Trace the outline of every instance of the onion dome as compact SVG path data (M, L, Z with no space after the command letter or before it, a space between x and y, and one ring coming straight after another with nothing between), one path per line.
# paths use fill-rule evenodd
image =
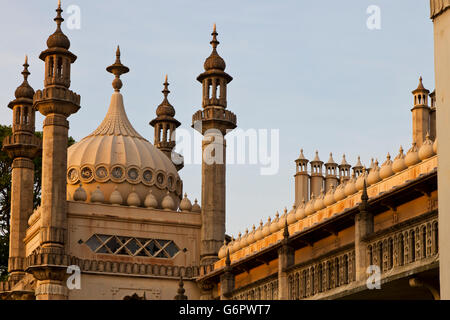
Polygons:
M393 169L392 171L392 166L393 162L390 160L391 158L390 154L388 152L386 160L382 165L380 169L380 178L383 179L384 179L393 175L394 173Z
M438 151L437 148L437 138L435 138L433 145L433 151L436 155Z
M234 246L235 244L235 240L233 236L231 241L228 245L228 249L230 253L231 254L235 252Z
M70 48L70 42L67 36L63 33L61 29L61 25L64 20L61 14L63 11L61 8L61 3L62 2L58 1L58 8L56 9L57 15L54 19L57 25L57 28L55 32L51 35L49 37L47 41L47 46L49 49L52 48L61 48L66 49L66 50Z
M393 164L392 165L392 169L394 173L398 173L398 172L402 171L407 168L407 167L404 160L405 156L403 152L403 148L401 147L400 146L399 153L394 160Z
M175 115L175 111L174 107L170 104L167 97L170 92L168 89L168 84L169 86L168 80L168 76L166 75L165 77L164 88L162 92L164 96L164 98L161 104L157 107L156 111L156 115L159 117L165 116L170 117L174 117Z
M341 182L337 187L334 193L334 200L337 202L342 200L346 197L345 194L345 190L344 192L345 186L345 184L342 178L341 181Z
M132 192L128 195L127 200L127 204L130 206L136 207L141 205L141 201L139 195L135 192L135 188L133 186L132 188Z
M355 173L353 173L351 179L347 181L347 182L344 188L344 193L346 197L354 194L357 192L356 185L355 187L356 180Z
M424 160L429 158L433 156L434 154L433 147L433 143L430 139L429 133L427 133L426 138L419 150L418 155L421 160Z
M418 163L421 161L418 154L418 149L415 142L414 143L413 141L412 146L408 151L405 157L405 165L409 167Z
M271 221L271 217L268 217L268 221L267 222L264 226L262 230L263 237L266 237L271 234L270 229Z
M321 191L320 195L319 195L314 203L314 210L317 211L321 210L321 209L325 208L324 201L324 190L322 187Z
M367 178L368 174L365 168L363 168L363 172L362 173L357 179L355 183L355 186L358 191L362 190L365 182L367 183Z
M248 228L247 228L243 237L242 237L240 241L240 245L239 248L241 249L247 246L248 244L247 239L248 241L248 237L249 231L248 233Z
M324 198L323 202L325 206L326 207L327 207L335 203L336 202L334 196L335 189L334 185L331 185L329 190L327 192Z
M295 216L297 220L301 220L302 219L305 217L305 201L303 198L302 203L296 210L295 215Z
M252 244L256 241L255 238L255 234L256 230L255 225L252 226L252 230L249 234L247 238L247 245L251 245Z
M374 184L380 181L381 181L380 173L380 169L379 165L378 160L376 160L367 177L367 183L370 185Z
M79 182L83 182L84 188L89 192L95 190L99 184L107 200L116 187L123 196L129 195L134 189L140 199L145 199L150 189L160 205L168 190L169 191L177 209L182 196L182 182L175 166L172 162L164 153L143 137L134 129L127 116L124 105L123 97L120 91L122 84L120 76L130 70L120 62L120 49L117 48L115 63L106 69L115 75L113 86L114 90L108 111L102 122L95 131L68 149L67 189L73 192Z
M307 203L305 207L305 216L308 216L314 213L314 207L315 197L313 193L311 197L311 198Z
M198 201L199 200L195 199L191 211L197 213L201 213L201 208L199 204L198 205Z
M158 208L158 201L154 195L153 194L153 190L150 189L144 201L144 206L147 208L155 209Z
M191 201L187 198L187 194L185 192L184 197L180 203L179 209L182 211L188 212L192 210L192 205Z
M277 211L276 214L274 221L273 219L269 227L270 233L274 233L278 231L279 230L278 225L279 218L279 214Z
M291 211L288 213L287 218L287 222L288 224L292 224L296 222L296 220L297 220L295 216L296 210L296 209L295 205L294 205Z
M104 200L104 196L101 190L100 191L100 186L96 186L98 187L93 191L91 193L91 197L90 201L93 203L103 203L105 199Z
M279 217L277 225L279 231L280 230L284 228L287 217L287 212L288 214L287 208L285 208L284 211L283 215L280 217Z
M73 200L76 201L81 201L83 202L87 200L87 194L83 187L82 188L82 184L80 183L78 188L75 191L73 195Z
M260 224L260 225L256 230L254 236L255 241L258 241L264 238L263 231L262 233L263 227L263 222L261 219Z
M25 60L25 61L23 65L24 69L22 73L24 79L22 83L15 91L15 95L16 99L24 98L27 99L33 99L34 93L35 93L34 89L30 86L27 79L30 74L28 70L29 65L28 62L28 58L26 55Z
M116 186L110 196L109 201L111 204L116 205L121 205L123 202L123 198L121 194L118 190L117 186Z
M213 49L211 55L206 59L204 63L204 67L205 71L214 70L219 70L224 71L226 67L225 61L221 58L217 52L217 47L220 42L217 39L216 24L214 24L212 36L214 37L210 43L211 44Z
M235 240L233 244L233 252L237 252L240 248L241 233L239 232L238 238L236 239Z
M226 254L227 246L226 240L224 240L224 244L223 245L219 250L218 254L218 258L221 259L225 258Z
M161 204L163 209L167 211L171 211L176 209L175 204L175 203L172 198L169 191L167 191L167 193L165 197L163 199Z

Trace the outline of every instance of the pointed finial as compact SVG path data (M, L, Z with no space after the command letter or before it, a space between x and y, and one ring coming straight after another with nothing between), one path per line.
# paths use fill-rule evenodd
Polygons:
M363 212L368 210L368 200L369 198L367 192L367 186L366 181L364 178L363 188L361 198L361 202L359 205L359 210Z
M163 91L162 92L164 96L165 100L167 97L170 92L168 88L169 85L168 80L168 76L166 73L165 78L165 82L163 83L164 87Z
M61 25L64 20L61 15L63 11L61 7L61 2L62 1L58 0L58 8L56 9L57 15L54 19L57 25L57 30L61 30Z
M120 58L121 54L119 45L118 44L116 51L116 59L114 64L106 68L107 71L115 75L115 79L113 81L112 85L115 91L116 92L120 92L120 90L123 84L120 78L121 75L126 73L129 72L129 68L123 65L121 62Z
M28 57L27 54L25 57L25 61L23 65L24 69L22 72L23 78L24 76L24 81L27 81L28 77L30 74L30 72L28 70L29 65L28 62Z
M182 274L181 276L180 274L179 288L178 286L177 294L174 299L177 300L186 300L189 298L184 294L185 292L183 280Z
M225 263L226 266L229 267L231 266L231 262L229 249L227 249L227 253Z
M283 234L284 241L287 242L289 238L289 233L288 226L287 217L285 220L285 224Z
M216 25L214 22L213 28L213 32L211 34L213 37L211 42L210 43L212 46L214 51L216 50L217 46L220 42L217 40L217 36L218 34L216 30Z
M391 158L389 151L387 154L387 160L390 160Z

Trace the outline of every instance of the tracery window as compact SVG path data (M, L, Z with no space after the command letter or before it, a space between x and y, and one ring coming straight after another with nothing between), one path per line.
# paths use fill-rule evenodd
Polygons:
M85 243L93 252L97 253L122 255L148 257L163 258L173 258L180 250L178 246L171 240L153 239L148 239L129 237L111 235L93 234Z

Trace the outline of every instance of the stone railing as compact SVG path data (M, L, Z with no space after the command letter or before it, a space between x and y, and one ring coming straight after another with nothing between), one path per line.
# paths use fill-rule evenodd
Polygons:
M293 300L307 298L315 295L335 288L344 286L354 281L356 277L355 272L355 252L353 248L312 261L295 266L288 272L289 294L288 299Z
M398 266L404 266L423 259L438 256L438 222L437 213L426 219L414 222L405 226L399 230L389 232L372 239L369 237L366 253L367 253L367 265L375 265L379 266L382 273L386 273Z
M272 276L268 278L251 286L252 287L246 287L240 288L234 291L232 297L233 300L278 300L278 279Z

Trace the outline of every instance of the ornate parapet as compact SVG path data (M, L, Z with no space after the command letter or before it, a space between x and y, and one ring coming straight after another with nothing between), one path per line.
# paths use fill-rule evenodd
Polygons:
M42 90L38 90L35 94L33 99L34 107L45 116L49 114L59 114L63 115L67 117L76 112L80 109L80 104L81 96L65 88L54 87L50 87Z
M450 0L430 0L430 18L433 19L434 19L439 15L449 8L450 8Z

